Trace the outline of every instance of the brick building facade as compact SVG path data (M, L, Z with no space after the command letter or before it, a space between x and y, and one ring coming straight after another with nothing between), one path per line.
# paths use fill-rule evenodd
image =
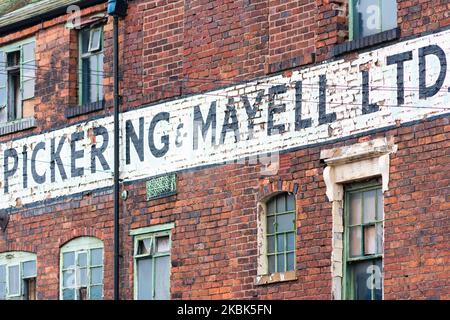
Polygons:
M331 0L263 1L131 0L119 29L121 106L120 298L204 299L450 299L450 208L449 115L450 1L398 1L379 17L397 14L379 21L375 31L357 25L374 18L364 1ZM14 299L113 298L113 182L112 178L113 36L112 18L106 14L106 1L57 1L29 1L23 8L10 1L1 7L0 28L0 201L0 298ZM296 217L291 225L282 219Z

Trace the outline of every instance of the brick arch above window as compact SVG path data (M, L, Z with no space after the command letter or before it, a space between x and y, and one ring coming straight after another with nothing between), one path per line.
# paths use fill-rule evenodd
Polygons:
M58 247L62 247L68 243L69 242L77 238L84 237L92 237L97 238L103 242L105 241L103 232L95 228L91 227L77 227L79 228L75 228L70 232L61 236L59 239Z
M278 194L285 192L291 193L295 195L298 193L299 188L299 184L291 181L286 181L279 180L275 181L271 181L265 184L258 189L257 196L257 202L266 202L272 197Z

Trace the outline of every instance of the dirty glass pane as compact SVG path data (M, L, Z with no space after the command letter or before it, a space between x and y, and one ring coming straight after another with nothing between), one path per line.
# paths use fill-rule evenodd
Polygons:
M276 205L276 200L275 198L271 200L267 203L267 210L268 215L273 214L275 213Z
M103 287L100 285L96 286L92 286L90 289L90 295L89 299L92 300L101 300L102 298L102 291Z
M378 189L377 192L377 219L379 220L383 220L384 218L383 196L382 189Z
M274 253L275 251L275 236L269 236L268 239L268 253Z
M381 4L382 2L382 14L381 12L382 20L382 27L383 31L393 29L397 27L397 1L380 1Z
M363 221L365 223L367 223L375 221L376 217L376 190L372 190L370 191L364 192L363 197L364 195Z
M295 209L295 198L293 194L289 194L287 197L287 210L290 211L294 211Z
M277 257L277 272L284 272L285 270L285 259L284 254L278 254Z
M99 50L100 48L101 50L101 29L93 29L92 31L91 29L90 37L89 50L90 52Z
M282 232L291 231L295 229L294 224L294 215L293 213L291 214L286 214L277 216L277 232Z
M66 288L71 287L75 287L75 270L66 270L68 271L63 271L63 287Z
M159 237L156 239L157 249L156 251L159 253L163 252L167 252L170 251L169 244L169 236L164 236L166 237Z
M355 298L357 300L371 300L371 285L372 287L371 281L372 271L372 261L362 261L364 262L352 263L351 267L351 271L353 274L354 284L353 282Z
M98 88L100 84L98 78L98 71L97 73L98 65L98 61L97 56L92 56L89 58L90 70L90 85L91 83L90 92L90 102L94 102L98 101Z
M272 234L275 233L275 216L271 216L267 218L267 232L268 234Z
M84 287L88 286L87 285L87 268L82 268L77 272L79 272L78 281L79 281L78 285Z
M350 225L356 225L361 223L361 210L362 206L361 201L362 197L361 193L351 193L349 197L350 199L350 211L349 215L350 219Z
M138 280L137 278L138 295L137 300L152 300L152 259L138 259L137 262L137 274Z
M63 269L68 269L66 268L74 267L75 265L75 253L73 252L68 252L63 254Z
M169 285L170 281L170 256L166 256L162 257L155 258L155 300L170 300L170 289Z
M89 42L90 34L90 30L89 29L81 31L81 44L82 50L81 50L83 54L88 52Z
M92 266L96 266L103 265L103 249L99 248L101 249L92 249L91 252L91 261L90 265Z
M291 251L295 250L295 233L293 232L287 234L287 251Z
M277 196L276 201L276 211L277 213L281 213L286 211L286 196L287 195L283 194L279 196Z
M272 255L268 256L268 271L269 273L273 273L276 272L276 257L275 255Z
M63 300L75 300L75 290L73 289L64 289L63 292Z
M23 278L35 277L36 275L36 261L27 261L22 264L23 270Z
M356 257L361 255L361 230L359 226L358 227L354 227L350 228L350 256L352 257Z
M138 242L138 250L137 254L139 255L146 254L150 254L151 250L151 247L152 239L150 238L146 239L140 240Z
M103 276L102 272L103 268L101 267L94 267L96 268L91 268L91 284L102 284L103 282L102 280Z
M284 240L285 235L284 234L280 234L278 235L277 236L277 252L281 252L285 251L285 238Z
M9 266L8 269L8 294L11 295L16 295L20 294L20 270L19 265L15 265L13 266Z
M374 254L377 252L376 231L375 225L370 225L372 226L365 226L364 229L364 254L367 255Z
M374 264L373 283L374 288L373 299L376 300L382 300L382 294L383 280L382 259L377 259Z
M291 271L295 269L295 257L294 253L290 253L288 254L287 255L287 271Z
M376 225L377 233L377 253L382 253L383 251L383 225L384 224L380 223Z
M87 266L87 252L82 252L78 253L78 261L77 265L80 267L84 267Z

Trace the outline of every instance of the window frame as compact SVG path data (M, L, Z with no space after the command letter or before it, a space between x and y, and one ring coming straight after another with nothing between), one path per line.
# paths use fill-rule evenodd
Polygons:
M79 30L78 35L78 95L78 104L82 106L100 102L104 100L104 87L103 83L104 77L104 72L103 68L104 60L104 25L93 25L87 26ZM88 101L84 101L84 97L83 72L83 61L88 58L88 62L91 56L96 56L98 65L99 55L103 55L102 64L102 71L95 71L96 75L97 97L97 101L91 101L90 97L88 97ZM99 49L91 49L91 41L93 34L95 30L100 30ZM83 54L83 32L87 31L89 32L89 38L88 43L87 52ZM89 78L91 75L91 70L89 70ZM89 91L88 96L92 93ZM91 82L88 86L92 86ZM99 95L101 90L101 98ZM100 87L102 88L100 91Z
M138 279L138 260L147 258L152 260L152 284L151 288L152 292L152 301L155 297L155 280L156 276L155 269L155 258L168 256L171 257L172 241L172 231L174 227L174 223L159 225L133 230L129 233L133 238L133 268L134 266L133 276L134 300L138 300ZM169 249L167 252L159 253L153 251L153 247L156 251L156 238L166 237L169 236ZM145 254L139 254L137 253L139 242L147 239L152 239L151 242L150 252ZM170 262L169 273L169 300L170 298L170 290L171 264Z
M24 281L27 279L36 279L37 284L37 256L35 253L22 251L10 251L6 252L0 253L0 265L5 267L5 300L14 300L18 298L21 300L25 300L24 293L25 293L24 286ZM9 268L18 266L19 272L19 285L17 294L10 294L9 289L10 282L9 281ZM23 266L25 262L35 262L35 272L33 276L24 277Z
M355 289L350 272L349 264L367 261L375 262L377 260L381 259L381 264L383 264L384 256L384 223L385 219L384 214L384 204L383 207L383 219L381 220L376 219L368 223L364 223L363 219L364 213L364 196L361 200L361 219L360 224L354 225L350 225L350 195L356 193L360 193L362 194L367 191L378 190L382 190L382 182L373 180L365 182L347 184L344 189L344 243L343 266L343 296L344 300L354 300ZM378 224L382 225L381 253L379 253L364 255L364 234L362 230L361 234L362 236L360 240L361 246L361 255L357 257L350 257L350 228L358 225L362 227L369 225L375 225L375 229ZM375 213L377 216L378 204L377 197L375 203ZM383 284L384 277L382 273L382 296L384 295ZM383 191L381 194L382 200L384 200Z
M359 29L359 24L358 19L355 18L355 14L354 10L355 6L355 2L359 0L349 0L348 4L349 6L349 41L350 41L363 38L369 36L373 36L371 35L362 36L356 37L356 31L358 27ZM377 0L380 8L380 32L375 33L372 35L375 35L392 29L394 28L385 29L383 26L383 0ZM398 3L397 5L397 13L396 15L398 19ZM397 22L397 26L398 28L398 24Z
M86 253L86 266L81 268L87 269L86 282L86 300L91 300L91 287L101 285L99 284L91 284L91 269L95 268L102 267L102 294L100 300L104 300L104 283L105 253L103 241L95 237L79 237L71 240L65 244L60 249L60 261L59 284L59 296L60 300L64 300L64 289L73 289L75 293L74 300L79 300L78 293L78 289L85 286L78 285L79 271L77 270L81 269L78 265L78 256L83 253ZM92 250L102 249L102 265L91 265L91 256ZM75 275L74 286L64 287L64 271L73 270ZM64 253L74 253L74 264L68 268L64 268Z

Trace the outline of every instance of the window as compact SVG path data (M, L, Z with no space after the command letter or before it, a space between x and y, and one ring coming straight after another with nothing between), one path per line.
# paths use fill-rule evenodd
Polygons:
M8 252L0 254L0 300L36 300L36 255L32 253L22 252Z
M293 194L283 193L270 199L267 203L266 225L267 247L268 273L283 272L295 270L295 257L296 221L295 198Z
M102 27L94 27L92 28L87 28L80 31L80 41L79 39L80 50L79 55L80 59L79 72L79 101L80 105L84 105L99 102L103 100L103 60L104 56L103 49L103 31Z
M369 0L350 0L350 40L361 38L396 28L397 26L397 1Z
M170 279L171 261L170 257L171 241L171 232L172 224L156 226L133 231L134 236L134 245L135 291L135 299L140 300L170 300Z
M345 234L346 242L345 286L346 284L345 297L348 299L359 300L382 300L382 265L383 243L383 199L381 186L372 184L367 184L348 186L345 191Z
M35 93L36 64L35 57L35 44L34 39L20 42L6 47L0 48L0 123L17 120L21 119L25 117L30 117L34 111L34 107L29 100L34 97Z
M103 297L103 243L98 239L91 237L83 237L72 240L61 248L61 260L60 288L61 286L60 298L64 300L101 300Z

